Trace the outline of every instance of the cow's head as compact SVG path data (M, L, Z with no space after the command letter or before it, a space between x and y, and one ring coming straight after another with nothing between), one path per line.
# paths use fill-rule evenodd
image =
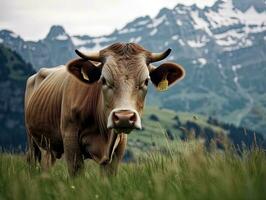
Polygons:
M169 49L161 53L151 53L139 45L134 43L116 43L98 52L87 54L82 53L77 50L75 51L81 58L73 61L68 64L68 70L81 81L87 84L91 84L97 82L101 84L104 108L107 118L107 128L112 128L118 132L124 132L129 133L133 128L141 129L141 121L140 117L142 113L144 105L144 102L148 87L148 83L151 81L158 90L162 90L180 80L184 77L185 73L184 69L180 65L170 62L166 62L157 67L152 66L151 63L162 60L170 54L171 50ZM95 64L95 61L100 64Z

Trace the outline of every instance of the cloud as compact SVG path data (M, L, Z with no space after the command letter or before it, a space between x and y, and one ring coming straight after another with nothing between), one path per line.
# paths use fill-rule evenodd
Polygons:
M11 1L1 1L0 26L1 29L5 28L10 29L21 35L24 39L39 39L45 37L51 25L58 24L63 25L69 34L83 34L96 35L109 34L116 28L121 28L128 22L139 16L150 15L154 17L159 11L163 7L173 8L178 3L182 3L188 5L195 3L201 7L212 4L214 0L163 0L112 0L61 0L47 0L43 1L31 0L13 0Z

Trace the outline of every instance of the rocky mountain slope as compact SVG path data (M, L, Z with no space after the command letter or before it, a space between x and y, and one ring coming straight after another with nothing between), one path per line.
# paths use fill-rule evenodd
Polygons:
M5 149L14 149L14 147L19 148L19 145L22 150L26 149L25 148L25 141L24 116L24 101L23 103L25 87L27 77L35 72L30 64L25 63L20 56L16 53L7 48L0 44L0 122L0 146Z
M153 51L161 51L167 48L173 48L172 55L167 59L180 63L186 68L187 74L186 78L177 86L164 93L158 95L152 87L148 99L149 104L158 104L162 107L183 111L196 112L202 114L219 118L220 120L255 129L262 132L266 132L266 79L264 78L266 69L266 5L264 0L219 0L211 7L199 8L195 5L190 6L178 5L172 9L163 8L154 19L148 16L140 17L130 22L123 28L115 31L109 35L97 37L84 36L69 36L61 26L53 26L45 39L36 42L26 41L12 32L5 30L0 31L0 42L19 52L26 61L32 63L35 69L45 66L52 66L65 63L75 56L73 52L75 48L86 51L100 49L112 43L120 41L129 42L136 42Z

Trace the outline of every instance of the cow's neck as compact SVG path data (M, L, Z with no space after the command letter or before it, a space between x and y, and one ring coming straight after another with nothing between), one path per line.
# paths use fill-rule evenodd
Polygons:
M106 109L104 109L103 95L101 91L99 91L99 96L97 106L97 115L96 117L99 129L99 134L106 139L107 139L106 147L106 158L111 159L112 159L112 156L120 140L120 138L113 130L107 129L107 116ZM101 87L98 87L99 90L101 90Z
M83 121L84 127L80 134L82 143L84 148L86 149L84 153L95 160L100 163L105 160L110 160L120 140L120 137L110 129L107 129L107 114L104 108L104 104L102 90L101 86L99 84L95 84L88 87L89 86L80 85L78 106L81 105L80 110L83 114ZM93 124L89 122L93 119Z
M82 127L86 129L86 128L93 129L94 133L96 131L100 133L98 134L105 135L106 135L108 131L107 128L107 118L104 107L103 102L103 97L101 89L101 85L97 83L95 83L91 85L86 85L79 82L80 81L73 80L76 85L76 86L72 88L80 88L77 90L75 90L71 96L71 98L74 98L70 101L71 103L71 107L75 108L77 110L77 114L73 117L79 122L81 118ZM67 90L71 90L71 87L70 89Z
M107 135L109 132L109 130L107 128L107 116L106 109L104 109L103 95L101 89L101 87L100 86L96 88L100 91L97 92L98 94L97 102L96 103L95 116L94 115L99 130L99 134L103 135Z

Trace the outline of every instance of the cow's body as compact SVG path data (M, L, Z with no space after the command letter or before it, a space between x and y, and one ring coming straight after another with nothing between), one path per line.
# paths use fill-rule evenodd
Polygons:
M28 156L28 161L44 160L44 168L51 164L64 153L66 158L70 174L75 175L83 165L84 158L89 158L93 159L113 174L116 170L118 162L122 159L126 145L127 137L125 133L129 133L134 128L141 128L140 118L147 89L149 77L149 73L154 84L158 85L161 80L168 79L170 83L175 82L178 78L183 77L184 72L180 66L170 63L164 65L155 70L149 68L146 63L147 56L149 55L145 49L135 44L115 44L102 52L101 57L105 57L104 61L100 60L101 65L96 65L86 59L78 59L74 60L67 65L48 69L44 68L34 75L29 78L27 82L25 98L25 119L28 136L29 151ZM41 151L46 153L42 155ZM44 159L40 158L44 155Z
M36 74L28 79L26 91L25 104L26 124L30 140L53 156L60 158L64 151L64 144L63 140L75 140L69 143L78 142L82 155L86 158L92 158L100 164L105 164L111 162L112 154L115 152L118 159L122 158L127 137L123 134L114 134L103 126L107 123L103 117L104 111L101 102L101 95L99 83L88 85L83 84L67 72L66 65L54 68L46 69L42 69ZM78 138L65 138L65 133L69 129L75 129L78 133Z

